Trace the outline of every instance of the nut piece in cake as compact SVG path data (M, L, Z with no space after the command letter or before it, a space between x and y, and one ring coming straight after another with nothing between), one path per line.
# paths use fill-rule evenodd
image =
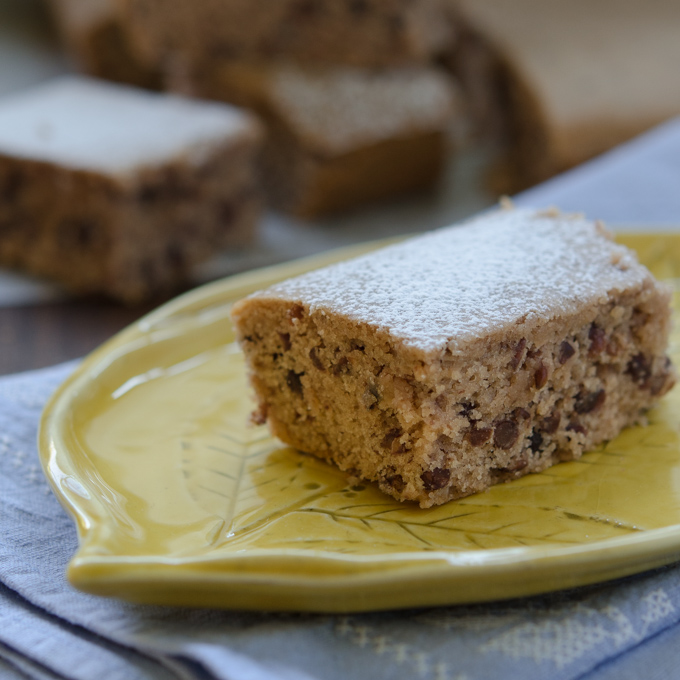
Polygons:
M131 303L172 289L184 281L192 266L223 248L249 243L259 215L260 199L254 160L261 141L260 127L251 115L223 104L197 102L71 76L1 100L0 111L0 263L52 278L78 293L102 293Z
M304 69L288 65L269 65L214 59L190 70L178 87L198 96L225 101L257 110L267 125L268 130L263 157L268 199L279 209L304 217L312 217L344 210L361 204L430 188L440 178L447 152L447 132L457 112L457 92L451 78L437 69L428 67L375 70L351 68Z
M355 475L375 482L389 495L427 507L484 490L494 484L543 470L557 462L579 458L585 450L616 436L622 428L633 423L674 385L675 373L665 353L670 324L670 294L625 247L615 244L601 226L575 216L506 209L272 286L237 303L232 313L259 404L258 413L282 441L332 462Z

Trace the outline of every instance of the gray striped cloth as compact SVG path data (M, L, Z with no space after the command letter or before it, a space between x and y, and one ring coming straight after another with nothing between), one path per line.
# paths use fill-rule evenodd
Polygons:
M504 603L340 616L331 615L230 612L140 606L79 593L65 581L64 570L77 545L75 528L47 486L40 470L35 442L39 416L46 399L74 367L70 364L0 380L0 677L136 680L143 678L219 678L225 680L381 679L472 680L552 678L556 680L648 678L673 679L680 660L680 567L670 567L614 583Z

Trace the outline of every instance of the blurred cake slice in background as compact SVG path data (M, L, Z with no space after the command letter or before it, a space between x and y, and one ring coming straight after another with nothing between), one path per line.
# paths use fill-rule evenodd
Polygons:
M455 49L456 71L475 103L478 116L498 122L495 112L503 112L510 144L502 178L507 192L530 186L595 156L680 113L680 89L677 84L677 65L680 61L680 4L672 0L604 0L594 3L587 0L452 0L451 4L461 35Z
M452 29L446 19L446 0L293 0L174 0L119 0L126 24L140 55L151 63L159 63L169 54L181 53L183 57L195 60L218 58L301 60L306 63L339 64L375 67L427 61L449 45Z
M0 100L0 265L18 268L56 280L79 294L103 294L131 303L175 290L185 281L192 266L225 248L240 246L251 242L261 204L256 164L261 138L260 126L252 115L223 104L192 101L80 77L67 77Z
M268 131L264 154L264 175L268 198L274 207L301 217L310 218L345 210L359 205L431 188L439 178L448 154L448 133L458 110L457 88L448 75L433 67L410 67L378 70L347 67L306 69L296 66L220 60L201 65L175 79L176 87L202 97L226 101L255 110L263 117Z
M155 66L143 63L132 51L129 40L120 21L116 0L47 0L62 42L80 70L93 76L147 88L158 89L161 85L160 75Z

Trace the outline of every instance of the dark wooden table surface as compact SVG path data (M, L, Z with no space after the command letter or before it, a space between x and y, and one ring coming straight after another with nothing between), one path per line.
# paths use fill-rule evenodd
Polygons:
M46 303L23 307L12 307L0 308L0 374L14 373L44 367L86 355L114 334L153 308L157 303L149 304L143 307L126 307L103 300L74 300Z

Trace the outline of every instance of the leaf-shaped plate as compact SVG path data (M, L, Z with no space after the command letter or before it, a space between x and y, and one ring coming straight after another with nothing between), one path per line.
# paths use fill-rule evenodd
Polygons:
M615 440L582 458L428 511L392 500L370 485L350 486L345 475L315 458L282 446L263 428L246 424L252 407L241 354L235 344L228 314L232 302L273 282L363 251L374 246L365 246L234 277L193 291L148 315L93 353L53 397L43 416L39 445L44 469L57 496L76 520L81 544L67 571L72 584L86 591L147 603L283 610L352 611L465 602L514 597L620 577L680 559L680 390L673 390L650 415L650 425L629 429ZM680 234L622 236L659 277L680 283ZM680 332L676 327L671 352L680 361ZM675 295L675 311L680 313L680 295Z

